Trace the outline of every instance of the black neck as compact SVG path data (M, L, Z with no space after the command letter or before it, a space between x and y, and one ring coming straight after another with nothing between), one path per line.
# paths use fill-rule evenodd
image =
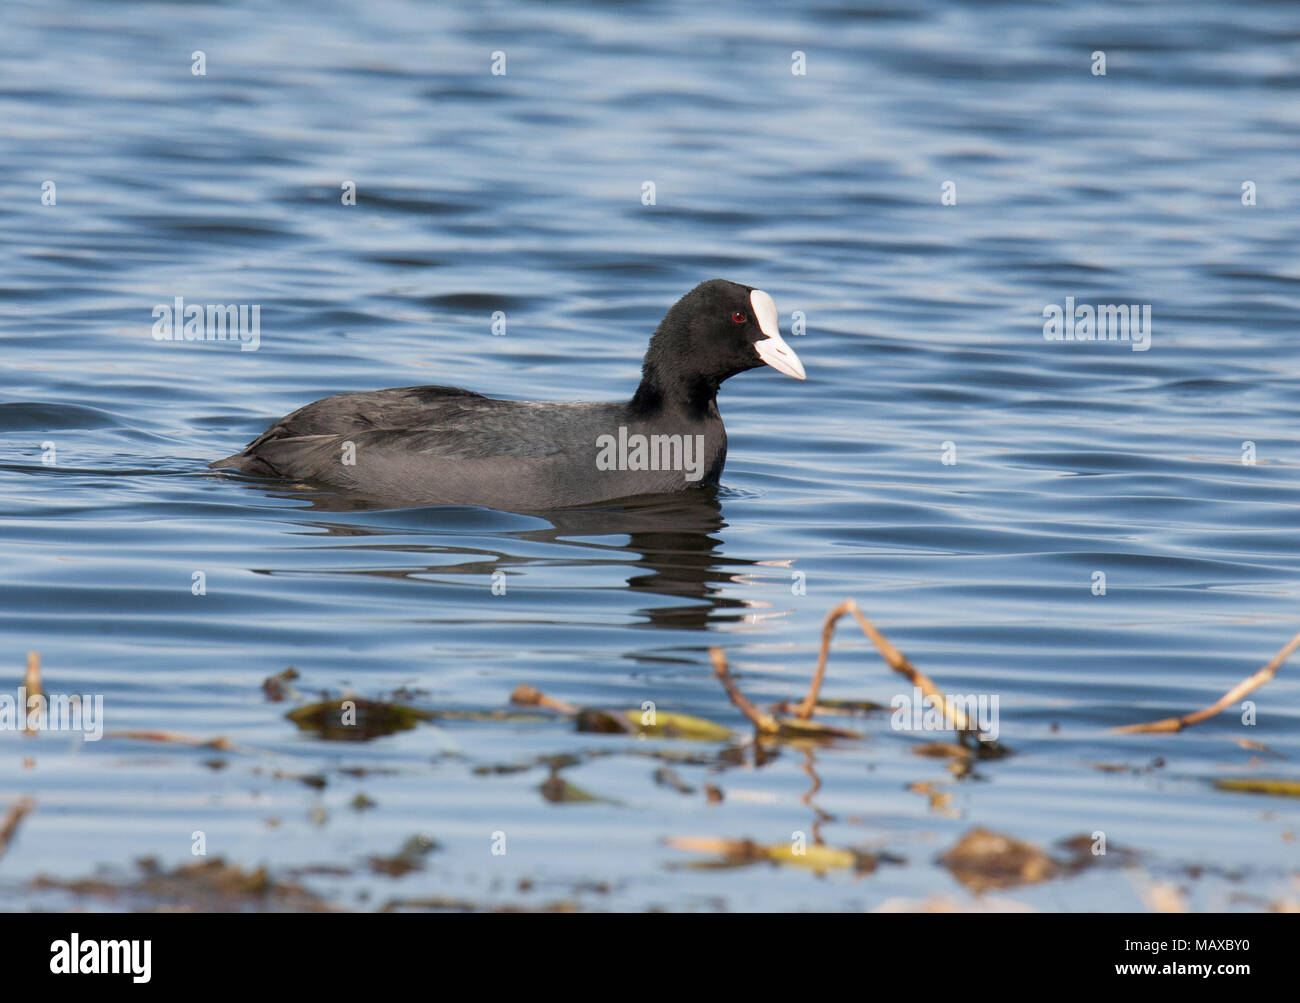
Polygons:
M716 396L720 383L718 379L700 374L665 379L652 363L647 362L643 368L642 379L629 405L629 411L638 417L648 418L667 413L683 414L694 419L702 419L716 412Z

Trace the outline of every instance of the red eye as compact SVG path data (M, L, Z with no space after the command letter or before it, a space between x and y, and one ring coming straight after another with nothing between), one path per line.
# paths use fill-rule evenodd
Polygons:
M746 315L740 312L736 312L732 314L732 321L737 324L742 324L746 322Z

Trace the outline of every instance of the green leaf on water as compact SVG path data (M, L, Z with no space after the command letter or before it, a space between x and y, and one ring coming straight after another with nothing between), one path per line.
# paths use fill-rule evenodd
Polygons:
M647 737L708 742L729 740L733 733L725 727L708 720L682 714L657 711L652 714L653 724L642 723L648 712L640 710L614 711L586 707L576 714L577 731L586 732L643 735Z
M677 713L655 712L653 725L646 725L641 723L644 711L623 711L623 715L633 722L638 734L644 734L650 737L697 741L728 741L733 735L730 729L709 720Z
M318 702L300 707L288 712L285 716L304 731L313 731L322 739L340 741L365 741L414 728L417 723L435 718L434 712L400 704L356 698L345 698Z

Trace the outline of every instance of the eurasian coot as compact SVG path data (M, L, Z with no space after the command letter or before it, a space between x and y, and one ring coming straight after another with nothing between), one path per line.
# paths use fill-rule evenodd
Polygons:
M727 439L715 398L721 383L732 375L766 364L794 378L805 379L802 363L779 334L777 308L767 292L717 278L692 288L668 312L652 336L643 362L641 383L629 402L522 402L494 399L458 387L426 386L340 394L318 400L282 418L240 452L209 465L326 486L394 506L475 505L517 511L545 510L597 503L636 495L668 493L716 483L725 463Z

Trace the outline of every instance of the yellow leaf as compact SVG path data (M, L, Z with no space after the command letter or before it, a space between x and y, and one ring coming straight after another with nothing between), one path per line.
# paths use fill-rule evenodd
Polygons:
M729 729L708 720L675 713L655 712L653 716L654 724L642 724L643 717L649 712L641 710L612 711L594 708L584 708L578 712L576 720L577 731L587 732L643 735L647 737L699 741L727 741L733 736Z
M1215 781L1215 787L1224 790L1286 796L1300 797L1300 781L1293 781L1257 778L1245 778L1241 779L1221 779Z
M856 867L859 856L852 851L813 844L805 846L802 853L795 853L790 844L776 844L766 848L766 852L770 859L780 863L820 870Z
M793 739L808 739L825 740L833 738L841 738L858 739L863 738L860 734L849 730L832 727L810 719L783 717L776 720L780 738Z
M641 724L644 712L639 710L622 711L622 713L632 724L637 733L655 737L700 741L727 741L733 736L730 729L708 720L677 713L654 712L654 725Z

